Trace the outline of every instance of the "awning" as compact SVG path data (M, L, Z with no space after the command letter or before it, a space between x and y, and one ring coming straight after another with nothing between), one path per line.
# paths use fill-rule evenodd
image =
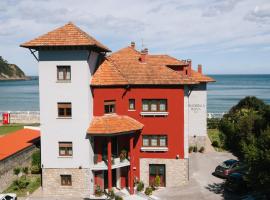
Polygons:
M106 136L124 134L131 133L142 129L144 125L136 120L130 117L123 115L111 114L107 114L102 116L97 116L93 118L87 131L88 135L98 136L102 136L102 135Z

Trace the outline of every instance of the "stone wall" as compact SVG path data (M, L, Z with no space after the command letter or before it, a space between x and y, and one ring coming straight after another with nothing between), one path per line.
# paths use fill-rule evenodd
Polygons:
M39 112L33 111L19 111L17 112L10 112L10 123L20 123L25 124L40 123L40 117Z
M65 168L59 169L43 168L42 171L42 182L43 194L47 196L68 196L73 197L73 196L85 198L90 196L93 187L93 180L91 180L91 175L92 173L90 169L80 169L76 168L70 169ZM61 184L61 180L60 175L71 175L72 177L72 185L70 186L62 186Z
M19 167L30 167L31 165L31 157L33 152L37 150L38 149L34 146L36 145L33 145L29 147L5 159L0 161L0 192L1 192L9 186L12 182L14 180L17 178L16 175L14 175L13 169Z
M200 147L203 147L201 146L205 147L206 139L207 136L195 136L197 137L190 136L189 139L189 146L197 146L199 151Z
M161 159L147 158L143 158L141 159L140 160L140 180L143 181L146 186L150 185L149 184L149 165L152 164L165 164L166 176L166 187L174 187L181 186L187 184L188 180L188 159Z

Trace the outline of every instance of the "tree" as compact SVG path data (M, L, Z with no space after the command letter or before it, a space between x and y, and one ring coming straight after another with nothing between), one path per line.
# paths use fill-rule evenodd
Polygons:
M228 114L224 115L219 124L219 128L222 133L222 136L225 147L229 150L241 160L249 165L249 169L248 180L252 186L258 190L266 191L267 188L270 188L270 118L270 106L265 104L262 100L258 99L255 97L247 97L239 101L239 103L231 108Z

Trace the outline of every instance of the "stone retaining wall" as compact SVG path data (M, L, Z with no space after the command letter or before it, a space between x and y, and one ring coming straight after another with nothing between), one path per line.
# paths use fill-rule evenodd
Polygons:
M174 187L181 186L187 184L188 180L188 159L163 159L147 158L144 158L140 159L140 180L144 182L145 186L149 186L149 165L152 164L165 164L166 176L166 187Z
M60 168L56 169L48 168L43 168L42 171L42 184L43 194L47 196L68 196L72 197L74 196L78 197L85 198L90 196L91 192L93 192L93 180L91 179L92 175L92 173L90 169L64 168L60 169ZM60 175L71 175L72 179L72 185L70 186L62 186L61 183L61 179Z
M12 182L12 181L16 179L17 177L18 176L14 175L13 169L19 167L21 168L26 166L30 168L31 164L31 157L33 152L37 150L38 149L34 146L36 145L33 145L29 147L5 159L0 161L0 192L1 192L9 186Z

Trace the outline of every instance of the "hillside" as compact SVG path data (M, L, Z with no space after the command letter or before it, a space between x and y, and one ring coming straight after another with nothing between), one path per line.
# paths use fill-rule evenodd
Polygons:
M18 66L14 64L10 64L0 56L0 80L22 80L26 79L26 77L24 73Z

